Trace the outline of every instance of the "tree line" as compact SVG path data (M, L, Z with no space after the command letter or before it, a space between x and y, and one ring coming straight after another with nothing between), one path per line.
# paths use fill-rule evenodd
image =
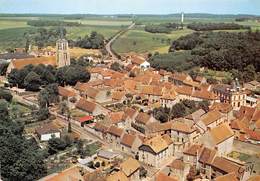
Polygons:
M91 32L90 36L86 35L86 36L82 38L83 37L80 37L76 40L70 40L69 42L70 46L74 46L87 49L99 49L104 47L105 43L105 39L103 35L98 33L94 31L92 32Z
M82 26L82 24L77 22L70 22L55 20L57 21L49 20L29 20L31 21L27 21L27 25L38 27L42 27L55 26L69 26L67 27L76 26Z
M192 23L187 25L187 28L197 31L204 31L221 30L233 30L246 29L250 29L250 27L249 26L245 26L233 23Z
M206 67L215 70L224 71L228 71L232 73L234 77L236 77L244 81L250 81L259 78L260 64L260 34L257 30L256 32L249 31L247 32L234 33L228 32L214 32L194 33L190 35L185 36L173 41L172 45L169 51L171 52L175 52L179 50L191 50L192 59L191 63L196 66Z
M17 86L20 88L24 88L28 91L37 91L42 87L44 87L50 84L57 83L57 84L62 86L67 85L75 85L78 81L83 82L87 82L90 78L90 73L86 70L85 66L82 66L82 63L78 62L80 63L73 63L69 66L66 66L59 68L54 67L50 65L46 66L41 64L36 66L30 65L28 65L21 69L13 69L8 75L8 79L10 86Z
M196 111L197 110L202 109L206 112L210 111L209 110L209 102L207 101L198 102L191 100L184 100L174 105L172 108L162 107L157 108L153 109L152 113L154 117L158 120L163 123L169 121L173 119L178 118L184 117Z
M168 33L168 34L172 32L172 31L177 29L181 26L179 24L175 23L163 23L165 24L153 25L146 25L145 27L145 31L152 33Z
M33 30L29 31L24 34L24 38L26 39L26 43L25 47L27 52L29 48L30 43L36 45L39 49L49 46L55 46L57 39L61 38L66 37L67 32L66 28L62 27L57 27L55 28L38 28L37 30ZM103 35L94 31L89 35L84 36L86 37L78 37L78 39L74 40L69 40L69 46L72 47L78 47L88 49L96 49L103 48L105 43L105 39Z
M0 154L1 172L1 176L3 180L25 180L30 181L38 179L47 174L47 168L44 162L44 157L45 159L44 153L38 146L36 142L32 139L27 139L23 136L24 128L23 124L21 122L12 120L9 114L9 103L3 99L0 99Z

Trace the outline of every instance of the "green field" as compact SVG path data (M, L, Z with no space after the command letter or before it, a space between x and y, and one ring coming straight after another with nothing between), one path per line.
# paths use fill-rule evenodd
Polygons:
M119 53L135 52L140 53L153 52L157 51L161 53L165 53L167 52L170 45L171 41L176 39L182 36L192 33L194 31L187 29L174 31L170 34L165 34L159 33L155 34L144 31L144 28L139 27L129 31L118 39L112 46L115 51Z
M19 47L25 47L25 42L24 33L28 32L28 31L36 29L36 27L28 26L27 23L28 20L46 19L47 20L61 20L63 19L54 17L52 18L49 17L47 18L31 17L0 17L0 52L4 51L10 48L11 49ZM83 37L90 34L93 30L104 35L106 39L108 39L115 34L120 30L132 22L128 19L121 19L103 18L101 19L92 18L88 19L83 19L79 21L85 26L75 27L66 27L67 31L67 39L75 39L79 37L79 36ZM64 20L69 21L77 22L80 20ZM51 27L46 27L49 28Z
M142 26L138 26L126 33L115 42L113 46L114 50L120 53L135 52L141 53L148 52L155 52L166 53L170 45L169 41L171 41L193 32L194 31L186 29L182 30L174 31L170 34L153 34L144 31L144 25L151 24L157 24L171 22L179 23L181 18L177 15L171 16L138 16L134 18L130 16L88 16L80 18L58 15L44 15L39 17L31 15L32 16L12 16L6 17L2 15L0 18L0 52L4 51L9 48L24 47L25 45L25 41L23 36L25 32L35 29L37 27L27 26L27 20L56 20L74 22L80 22L84 26L76 27L67 27L67 38L71 39L75 39L80 36L82 37L89 34L93 31L95 31L104 35L106 39L108 39L122 29L132 23L133 18L138 24L142 24ZM185 17L185 24L193 22L235 22L234 18L228 17L214 17L202 18L197 16L193 17L187 16L189 17ZM239 22L239 24L251 26L253 30L260 29L260 23L253 21L248 21L244 22Z

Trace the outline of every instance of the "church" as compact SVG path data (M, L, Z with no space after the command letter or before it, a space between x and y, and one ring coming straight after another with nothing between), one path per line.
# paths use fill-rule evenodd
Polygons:
M66 39L62 38L62 39L57 40L56 45L56 56L46 56L30 58L20 59L15 59L11 60L6 73L8 74L14 69L21 69L27 65L37 65L41 64L46 65L50 65L55 66L59 68L61 67L70 65L70 56L68 42Z

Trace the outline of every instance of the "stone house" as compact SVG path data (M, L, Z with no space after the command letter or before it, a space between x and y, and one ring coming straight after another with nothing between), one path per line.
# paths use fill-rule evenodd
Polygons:
M122 163L120 164L120 168L122 172L126 175L129 181L139 181L140 179L139 175L141 166L139 162L137 160L130 157Z
M231 152L234 139L234 133L230 127L227 123L222 123L222 124L218 126L207 131L203 137L203 141L202 141L206 147L217 150L219 155L225 155Z
M151 166L158 168L163 162L164 161L168 159L172 156L173 156L173 143L170 137L167 135L163 136L159 135L144 141L144 142L139 148L138 156L140 161L145 163Z
M120 143L122 135L123 137L124 130L116 126L112 125L112 127L111 125L107 131L106 136L106 140L114 146L118 148L120 148Z
M65 101L65 102L69 109L71 109L75 108L75 104L80 98L80 96L74 91L70 89L59 86L58 88L58 92L60 99L60 101Z
M132 153L130 154L136 155L136 154L138 151L139 146L141 146L142 142L142 140L139 135L134 134L130 133L124 133L124 135L123 135L120 143L121 145L121 150L125 152Z
M183 151L183 159L184 163L191 165L197 165L198 160L201 153L204 147L202 146L204 145L194 144L192 145Z
M82 98L77 102L76 107L77 108L84 111L90 115L96 116L99 115L104 114L102 115L107 115L110 111L103 107L98 104L94 103L89 101L84 98Z

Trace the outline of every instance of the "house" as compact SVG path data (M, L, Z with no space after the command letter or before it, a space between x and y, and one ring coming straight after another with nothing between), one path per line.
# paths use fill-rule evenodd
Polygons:
M15 52L13 53L6 53L0 54L0 61L3 62L10 62L12 60L23 59L30 58L34 58L34 56L28 54L23 52Z
M227 120L229 123L230 121L233 117L233 109L230 103L216 102L212 104L209 109L211 110L209 111L215 110L219 111L223 116L225 120Z
M117 172L112 174L108 176L107 175L106 181L129 181L129 180L125 174L121 171L119 171Z
M118 153L117 153L110 151L104 150L100 150L99 152L98 150L97 156L97 160L100 160L101 162L105 162L105 165L107 165L112 162L116 159L120 158L120 154Z
M55 138L59 138L61 137L61 133L59 129L52 123L48 123L50 124L46 124L41 126L37 128L36 129L35 131L41 142L42 141L47 141L52 138L55 137Z
M211 165L214 159L217 155L217 151L214 149L210 149L206 147L205 146L202 150L197 163L196 166L199 169L200 173L206 175L206 178L211 178Z
M135 118L135 123L139 126L144 128L147 124L155 121L155 119L153 118L154 117L146 113L142 112L140 112Z
M87 87L84 92L85 93L81 93L83 94L83 98L85 96L87 100L99 103L102 103L111 101L110 89L106 88L99 88Z
M133 153L135 155L138 151L139 146L142 144L142 140L139 135L135 134L128 132L130 133L124 133L124 135L123 135L120 143L121 145L121 150L129 153Z
M204 115L206 112L202 109L200 109L186 116L185 117L185 122L189 124L190 125L194 125L199 126L198 123L201 119L202 115Z
M12 70L13 69L21 69L27 65L40 65L38 64L49 65L55 66L57 65L56 58L55 56L51 56L49 57L41 57L31 58L19 59L11 60L11 61L7 69L7 72L5 73L9 74Z
M68 106L69 109L71 109L75 108L75 104L78 100L79 98L78 94L74 91L67 88L66 88L59 86L58 89L58 93L60 97L60 100L65 101L67 106Z
M155 86L149 85L145 85L141 87L141 94L144 95L145 98L149 100L149 102L154 103L154 102L158 102L160 100L160 96L161 97L163 92L161 91L163 91L162 87Z
M222 114L218 111L216 110L212 110L214 111L210 111L205 114L201 116L201 120L198 123L199 126L196 127L200 130L201 134L202 133L219 125L224 121ZM201 129L202 128L204 129Z
M169 81L173 82L175 85L185 85L184 81L185 82L193 82L192 78L187 74L183 73L177 73L177 72L173 74L172 77L169 78Z
M229 103L231 104L234 109L238 109L242 106L245 106L246 104L246 98L247 96L245 91L241 89L239 83L236 81L233 85L233 86L222 84L214 85L213 90L214 93L219 97L220 101L220 102Z
M255 90L259 88L260 88L260 83L257 81L255 80L244 84L244 88L250 90L254 91Z
M160 100L159 100L162 107L172 108L172 106L179 102L178 96L176 91L174 89L168 90L168 89L164 91L163 90L163 94L160 98Z
M109 113L109 116L108 114L107 118L111 123L112 124L113 124L119 127L123 127L125 126L124 113L123 111L119 111L117 112L113 112Z
M90 115L96 116L99 115L104 114L102 115L106 115L110 112L108 110L97 104L89 101L84 98L82 98L77 102L76 107L76 108L80 109L86 112Z
M111 125L107 131L106 136L107 141L113 145L113 146L120 147L121 136L122 138L124 131L124 130L116 126L112 125L112 127Z
M112 101L116 103L123 103L126 99L126 95L125 97L126 93L127 92L121 91L115 91L113 92L112 93Z
M170 164L167 166L170 170L170 174L173 175L174 175L179 179L177 180L184 181L186 177L186 175L184 175L185 163L184 164L183 160L179 159L174 160L171 164Z
M214 179L214 181L239 181L236 176L235 173L231 173L221 176L219 176Z
M140 168L141 166L137 160L130 157L122 163L120 164L120 168L122 172L126 175L129 181L136 181L140 180L139 176Z
M200 84L206 84L207 83L207 79L205 77L201 76L196 76L194 80L196 82Z
M84 180L84 174L81 173L87 172L81 167L77 166L72 166L74 167L71 167L60 172L54 173L43 178L38 181L63 181L80 180Z
M207 131L203 137L203 142L206 147L217 150L219 155L225 155L231 152L234 139L234 133L230 127L227 123L222 123L222 124Z
M172 156L173 156L173 143L170 137L167 134L163 136L159 135L152 138L146 140L139 148L138 156L140 161L145 163L151 166L156 167L158 168L163 162L164 161L168 159Z
M95 130L95 134L100 138L102 139L105 138L105 135L109 127L108 125L100 123L101 122L97 122L94 126L93 129Z
M223 157L217 157L219 156L215 157L213 161L210 165L211 166L211 170L210 175L207 175L208 177L214 179L220 176L233 173L239 181L245 181L249 178L253 168L251 164L247 166L243 164L238 163Z
M183 151L188 145L193 143L198 137L199 136L197 130L192 127L184 122L178 121L172 121L172 123L170 129L170 136L174 143L175 149L175 154L182 154Z
M149 62L148 61L144 61L144 62L140 64L140 68L143 70L146 70L150 68L151 66Z
M131 123L135 121L136 116L138 115L138 111L132 108L128 107L126 109L125 107L124 113L124 117L125 123L127 128L130 128L131 127Z
M198 144L194 144L192 145L183 151L183 159L184 163L185 163L192 165L197 165L198 160L201 153L204 147L203 146L203 145Z
M169 176L166 174L162 172L159 172L155 177L155 181L178 181L178 178L170 176Z

